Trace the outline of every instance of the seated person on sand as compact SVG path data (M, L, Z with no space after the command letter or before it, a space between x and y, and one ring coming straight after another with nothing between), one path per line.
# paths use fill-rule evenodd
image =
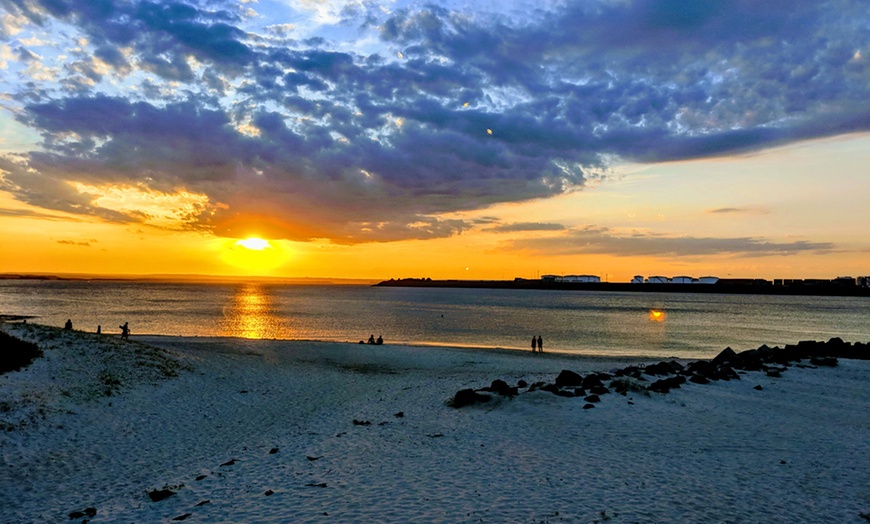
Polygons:
M383 344L383 340L382 336L379 335L378 339L375 342L376 345L381 345Z
M71 319L68 319L65 324L64 329L67 330L72 330L73 328L72 324Z
M369 336L368 343L369 344L375 344L375 340L373 334Z

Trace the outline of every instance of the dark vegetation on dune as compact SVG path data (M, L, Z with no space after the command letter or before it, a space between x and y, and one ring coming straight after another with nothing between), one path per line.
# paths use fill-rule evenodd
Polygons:
M37 358L42 357L43 353L36 344L24 341L0 331L0 374L6 373L12 371L17 371L28 366Z

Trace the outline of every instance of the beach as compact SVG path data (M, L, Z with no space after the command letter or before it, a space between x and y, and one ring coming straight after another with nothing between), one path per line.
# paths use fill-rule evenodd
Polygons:
M583 374L641 364L637 359L613 359L499 350L197 337L133 336L131 341L28 324L3 324L1 330L39 345L45 355L23 370L0 375L0 522L11 522L547 522L866 522L870 513L870 361L840 359L836 366L791 366L776 378L759 371L742 372L738 380L688 383L665 394L637 391L603 394L590 410L586 401L523 388L513 397L492 396L490 401L458 409L446 405L458 390L483 388L499 378L511 385L553 382L563 368Z

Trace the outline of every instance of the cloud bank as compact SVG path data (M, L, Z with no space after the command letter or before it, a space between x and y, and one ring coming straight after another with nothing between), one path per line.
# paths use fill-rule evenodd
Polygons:
M5 68L2 90L10 94L16 119L42 135L41 147L0 161L0 189L43 209L95 216L118 222L149 222L146 215L100 206L99 195L75 187L135 187L155 193L200 195L209 202L183 214L183 227L236 238L251 234L295 240L323 238L342 243L442 237L460 233L474 224L443 218L450 213L551 196L583 188L587 180L616 160L651 162L707 157L762 149L794 141L870 129L870 15L863 0L752 1L612 0L543 3L533 8L513 1L496 13L449 6L330 2L326 11L261 4L210 0L0 0ZM749 251L789 251L788 246L766 246L738 239ZM531 224L520 229L553 229Z

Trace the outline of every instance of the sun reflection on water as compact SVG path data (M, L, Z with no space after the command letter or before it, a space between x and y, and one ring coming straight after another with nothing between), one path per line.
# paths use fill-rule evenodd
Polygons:
M239 285L231 301L223 310L222 335L253 339L274 338L291 338L277 314L272 294L266 286L254 283Z

